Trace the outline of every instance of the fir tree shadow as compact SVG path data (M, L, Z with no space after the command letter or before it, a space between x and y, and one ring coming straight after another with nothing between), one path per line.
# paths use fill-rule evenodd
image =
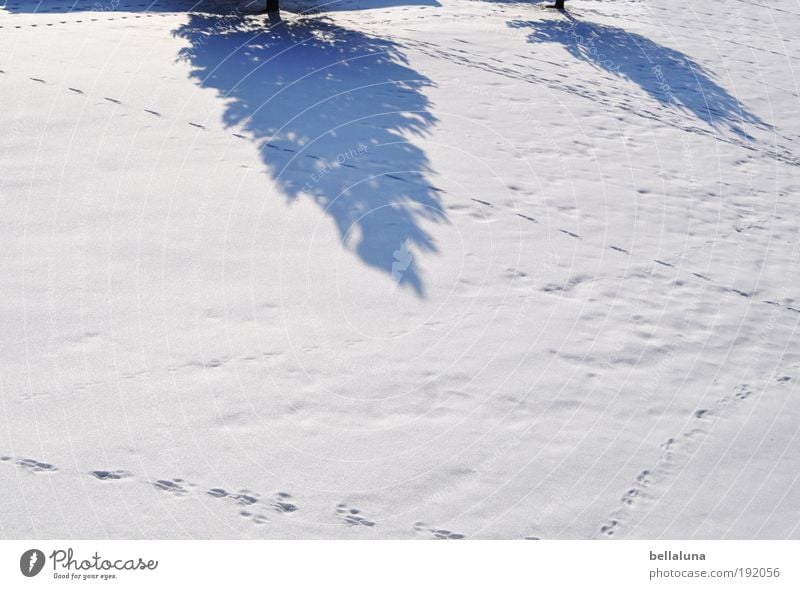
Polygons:
M305 14L328 13L343 11L372 10L399 7L439 7L442 5L436 0L288 0L286 6L296 12Z
M211 14L252 14L263 12L266 7L266 0L0 0L0 11L23 14L44 13L113 12L138 13L191 12ZM332 12L346 10L354 10L384 8L404 6L419 6L436 7L441 5L435 0L290 0L286 2L282 0L281 4L297 13Z
M64 14L89 12L98 13L114 13L153 14L179 12L200 11L214 13L228 13L232 11L232 4L223 0L0 0L0 9L13 14Z
M387 274L391 279L424 297L423 278L412 254L437 252L436 244L420 223L446 221L438 191L426 181L430 165L424 152L407 138L426 134L437 119L430 113L430 103L422 91L433 82L411 69L397 44L337 26L325 18L303 18L291 20L230 17L223 19L193 13L173 34L187 42L179 57L192 65L191 77L202 87L215 89L225 102L223 121L227 128L257 143L263 163L287 199L311 198L334 221L343 244L366 264Z
M764 129L770 127L715 81L712 73L683 53L657 43L641 35L616 27L576 19L567 12L558 18L533 21L510 21L509 27L532 30L528 37L529 43L555 43L564 47L573 57L635 84L661 103L688 113L718 130L727 130L746 140L754 140L744 128L749 125Z
M397 44L334 25L324 17L305 17L283 20L277 15L255 17L247 12L262 10L258 0L0 0L0 11L14 14L99 12L146 13L170 12L185 13L187 22L172 33L187 43L179 57L193 66L191 76L200 87L215 89L225 102L224 125L257 143L264 165L288 200L311 198L333 219L344 246L354 252L365 264L386 274L390 279L424 297L419 254L437 252L436 244L421 223L446 221L438 191L425 180L430 171L427 156L408 138L427 134L436 121L424 92L433 82L413 70ZM369 0L290 0L286 6L295 10L324 11L373 7ZM378 6L438 6L437 0L379 0Z

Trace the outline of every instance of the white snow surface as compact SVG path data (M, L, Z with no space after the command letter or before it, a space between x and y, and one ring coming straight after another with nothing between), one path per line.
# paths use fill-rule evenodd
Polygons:
M348 0L330 3L284 0L280 21L233 2L196 3L186 0L1 0L0 11L0 538L800 538L800 282L798 273L800 201L799 1L569 0L566 16L534 0Z

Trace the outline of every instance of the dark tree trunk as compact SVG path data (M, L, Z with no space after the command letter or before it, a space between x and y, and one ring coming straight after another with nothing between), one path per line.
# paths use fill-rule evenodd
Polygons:
M266 11L269 12L274 12L279 11L279 0L266 0Z
M561 10L564 10L565 8L564 4L565 0L555 0L555 4L551 7Z

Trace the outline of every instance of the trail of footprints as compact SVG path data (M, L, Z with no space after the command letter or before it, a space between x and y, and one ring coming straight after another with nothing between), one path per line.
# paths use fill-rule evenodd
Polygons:
M220 487L214 487L202 490L200 486L180 478L150 480L149 485L159 492L181 499L199 490L208 498L231 504L239 509L238 514L258 525L269 523L269 514L275 514L279 517L296 512L299 508L289 493L282 491L277 492L267 498L262 498L258 493L245 489L230 491ZM378 523L365 517L359 509L340 502L335 509L335 514L345 526L374 528ZM16 458L9 456L0 456L0 462L12 464L31 473L53 473L59 471L54 465L30 458ZM440 528L428 527L423 522L416 522L413 527L416 532L435 539L464 539L464 535ZM110 482L136 478L131 472L123 470L92 470L88 474L99 481Z
M697 442L697 433L704 434L703 430L695 428L676 438L670 438L662 444L663 453L655 468L643 470L621 498L622 507L599 529L603 536L612 537L619 528L621 511L635 505L639 499L647 496L647 491L654 478L669 468L676 448ZM239 514L259 524L269 521L263 513L253 513L251 509L267 507L271 511L287 514L298 510L288 493L278 491L270 501L262 501L258 495L246 490L230 492L220 488L206 489L206 494L213 498L226 500L248 509L242 509ZM179 497L187 496L195 485L178 478L156 480L151 483L155 489ZM336 507L336 514L343 523L350 526L376 526L375 522L366 519L358 509L340 503ZM0 462L11 462L31 473L51 473L59 470L53 465L33 459L2 456ZM437 539L463 539L464 535L444 529L426 527L425 523L417 522L413 525L416 532L427 534ZM114 471L96 470L89 474L101 481L112 481L133 477L128 471ZM733 402L746 399L753 393L744 385L734 395L718 400L716 406L720 409ZM779 307L800 314L800 308L765 299L763 303ZM700 420L716 416L712 410L698 409L693 418ZM717 284L723 291L749 298L751 294ZM626 255L632 255L627 249L612 245L607 248ZM533 217L515 211L518 217L534 223L539 222ZM580 240L579 234L559 228L561 233ZM207 126L187 120L188 125L207 131ZM477 204L490 207L495 207L491 202L472 198ZM123 106L123 101L110 97L102 97L106 101ZM141 109L152 116L163 117L160 112L150 109ZM29 80L42 84L49 84L45 79L29 76ZM710 283L711 279L701 274L689 272L696 277ZM69 86L68 90L76 94L85 94L81 89ZM265 145L270 148L288 152L296 152L270 144ZM656 258L655 263L668 267L675 266ZM231 133L235 138L248 139L245 135ZM790 377L780 377L779 382L787 382ZM395 176L387 175L402 182L407 180ZM146 17L167 15L148 13ZM310 158L320 160L318 156L305 154ZM447 192L441 189L431 186L436 192ZM63 25L71 21L58 21ZM70 22L82 23L82 19ZM141 18L139 14L131 18ZM0 69L0 74L8 73Z
M661 444L662 452L656 464L651 468L642 470L637 476L630 487L620 498L620 506L598 530L602 537L611 538L618 532L627 510L635 508L639 501L651 497L649 491L652 485L666 478L675 467L676 455L691 456L709 432L706 428L722 415L725 409L746 400L755 393L749 384L743 384L738 386L734 392L715 401L712 409L698 408L692 415L692 421L698 425L691 424L686 431L675 437L670 437ZM781 376L775 380L782 384L791 381L790 376Z
M113 471L97 470L89 473L96 478L100 480L117 480L130 477L133 475L126 471L120 471L122 470Z
M239 508L239 515L257 524L263 524L270 521L268 515L271 511L281 514L291 514L299 508L292 502L290 494L282 491L277 492L268 500L263 499L259 494L247 489L240 489L232 492L218 486L204 490L204 495L210 498L232 504ZM193 483L189 483L179 478L174 479L162 479L154 481L150 484L156 489L177 497L184 497L200 486Z
M662 454L654 467L640 471L631 486L620 498L621 505L598 530L601 536L611 538L618 532L627 509L633 509L640 500L649 497L649 490L654 483L664 479L674 467L677 454L690 455L710 431L703 428L719 418L726 408L747 400L755 393L749 384L742 384L731 394L716 400L712 409L700 408L694 411L691 419L701 423L697 426L689 428L678 436L668 438L661 446ZM299 509L288 492L279 491L266 500L246 488L235 491L214 487L205 490L205 495L211 498L229 502L240 508L239 514L257 524L263 524L269 522L268 513L291 514ZM180 478L151 480L152 488L179 498L184 497L200 486ZM59 469L52 464L31 458L18 458L5 455L0 457L0 463L12 464L32 474L55 473ZM340 502L335 509L336 515L344 525L374 527L377 523L365 517L359 509ZM437 539L463 539L465 535L441 528L429 527L423 522L416 522L413 528L420 536ZM134 477L132 473L122 470L95 470L87 473L99 481L117 481ZM788 375L776 378L777 383L784 384L792 380ZM531 536L525 539L540 539Z
M263 524L269 521L264 509L284 514L296 511L297 507L291 500L291 494L284 492L278 492L268 501L262 501L258 494L245 489L234 492L229 492L221 488L211 488L206 493L211 497L231 502L241 507L239 514L243 517L251 519L256 524Z
M145 8L144 14L121 15L115 11L114 16L101 17L57 21L60 25L79 23L159 17L169 16L177 11L191 13L201 5L188 3L182 8L176 4L172 9L165 12L159 12L156 3L118 4L117 9ZM409 17L389 20L361 19L358 24L391 24L396 27L404 23L422 20L427 21L442 15L425 12ZM225 4L209 3L202 3L202 11L211 14L216 14L222 19L234 17L246 19L249 15L231 11ZM765 150L764 155L794 166L800 165L798 158L787 148ZM441 47L433 43L422 43L409 39L393 36L397 40L413 45L426 46L433 49L434 53L464 61L467 65L476 66L460 55L446 54ZM698 133L711 135L720 140L737 145L751 151L757 151L756 147L734 139L725 139L696 127L687 128L682 125L677 125L683 129ZM76 4L64 8L66 14L79 13L88 9L91 15L94 6L80 7ZM9 25L8 28L51 27L57 23L28 23L23 25ZM299 13L295 20L302 20L319 11L312 5ZM496 73L514 74L518 76L525 76L522 72L506 68L501 73L497 67L490 67L489 71ZM499 15L503 20L510 17L504 10L493 10L489 16ZM5 8L19 9L20 3L9 3ZM587 94L586 97L594 101L598 100L597 94ZM340 18L343 24L355 24L350 19ZM548 84L552 81L536 78L535 82ZM47 11L57 12L59 8L49 5ZM452 16L448 18L475 18L470 15L460 16ZM644 117L644 113L634 110L633 113ZM515 14L517 18L524 18L526 14ZM462 54L471 55L468 51L458 50ZM570 86L569 91L576 92L577 88ZM494 58L500 65L505 64L501 60ZM604 14L595 10L589 10L595 14ZM518 56L529 60L530 56ZM764 48L751 47L756 51ZM195 126L203 127L195 123L188 123ZM563 89L560 84L555 89ZM524 64L513 64L522 67ZM463 43L470 43L459 39ZM0 25L1 30L5 25ZM486 64L480 64L485 68Z
M10 456L0 456L0 462L9 462L15 464L19 467L33 473L52 472L56 472L58 469L51 464L28 458L14 458Z
M416 522L413 527L417 533L429 538L443 540L458 540L466 538L463 534L456 533L446 529L434 528L429 527L423 522Z
M351 508L344 504L338 504L336 510L338 517L346 524L352 526L357 526L361 525L371 527L375 525L375 522L371 521L360 515L360 510L356 508Z
M683 269L663 260L655 259L651 261L659 265L675 269L716 287L722 292L746 298L751 298L753 294L723 285L702 274ZM760 302L794 313L800 313L800 308L789 303L767 299ZM558 229L559 232L571 238L587 243L578 233L564 229ZM604 245L603 247L624 255L634 255L629 251L616 245ZM263 146L278 151L293 153L298 153L295 150L274 145L266 142ZM512 210L513 214L519 218L538 224L538 220L534 217ZM477 205L497 209L496 205L486 200L471 198ZM187 125L202 131L211 130L205 125L192 121L184 121ZM142 107L142 111L154 117L165 118L159 111ZM125 106L124 102L116 98L103 96L104 100L119 106ZM247 136L235 132L229 134L237 139L250 140ZM45 79L29 76L29 79L41 84L49 84ZM428 189L441 193L447 193L448 191L428 184ZM80 88L69 87L68 89L76 94L86 95ZM391 178L403 182L410 181L391 174L384 174ZM317 160L325 159L313 154L302 154L306 157ZM358 168L358 166L342 164L352 168ZM5 70L0 70L0 74L8 74ZM792 162L794 166L798 162Z

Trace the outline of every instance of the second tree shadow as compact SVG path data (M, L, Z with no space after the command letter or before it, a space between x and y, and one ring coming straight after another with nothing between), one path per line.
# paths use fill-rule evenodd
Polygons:
M579 20L567 13L556 18L538 21L513 21L508 24L514 28L531 29L527 40L532 43L553 43L561 45L575 58L634 83L662 104L683 110L716 129L731 131L743 139L753 140L744 128L749 125L767 129L767 124L743 105L740 101L717 83L710 72L681 52L659 44L643 36L617 27Z
M426 221L445 222L437 189L428 183L429 163L423 151L408 140L410 136L426 134L436 121L423 90L433 83L410 68L397 44L340 27L321 17L264 22L259 19L191 14L187 23L174 32L189 43L180 56L192 65L191 75L200 86L216 89L225 101L224 124L256 142L268 171L288 199L311 198L334 221L344 246L357 254L364 263L387 274L389 278L423 296L423 281L413 253L432 253L437 249L432 237L420 224Z

